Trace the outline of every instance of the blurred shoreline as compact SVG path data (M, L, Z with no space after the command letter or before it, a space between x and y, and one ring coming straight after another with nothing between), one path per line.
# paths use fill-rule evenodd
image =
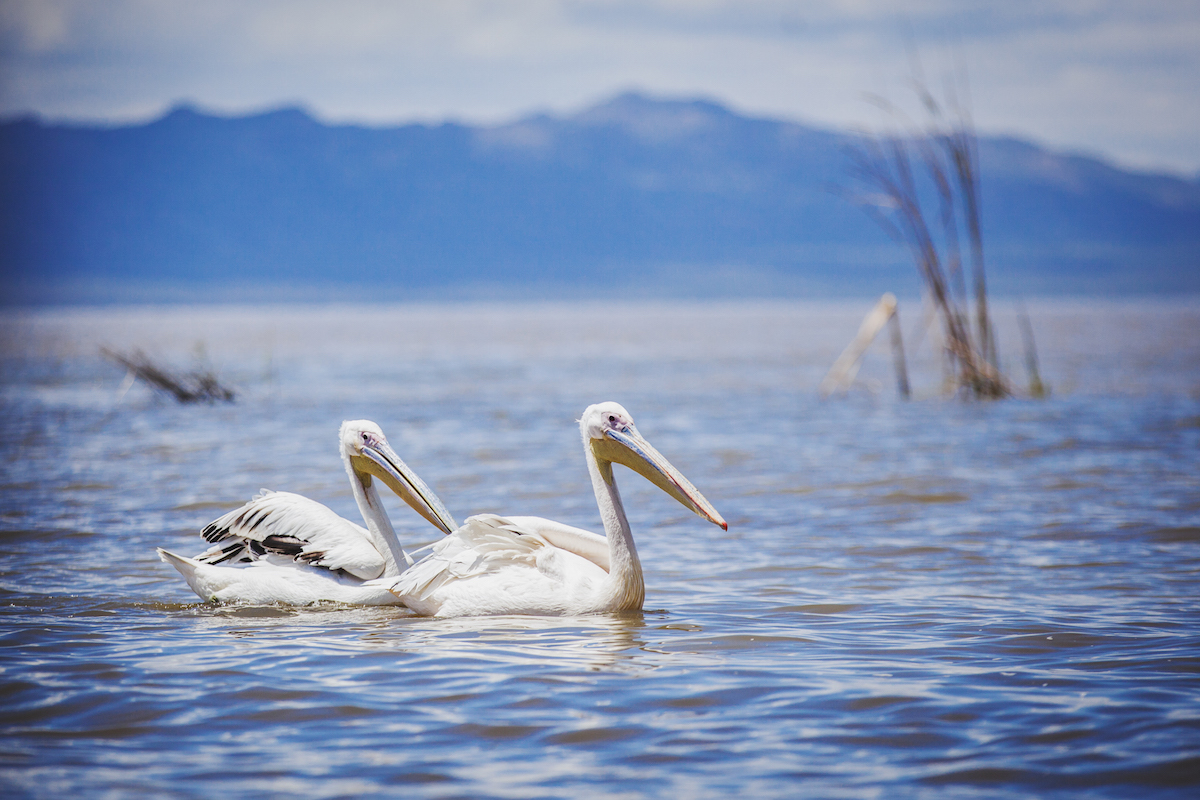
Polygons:
M347 365L438 361L453 369L569 367L588 359L607 357L611 366L667 358L689 363L727 359L750 383L770 386L782 381L801 394L812 391L856 331L874 299L835 300L613 301L600 297L584 302L538 300L526 302L190 304L13 307L0 309L0 359L101 360L100 346L120 352L140 351L181 368L201 360L221 372L247 370L250 365L342 361ZM1022 302L999 298L992 303L1002 367L1019 386L1025 380L1018 317L1021 307L1029 312L1045 377L1055 394L1172 394L1200 397L1200 341L1187 333L1200 329L1200 296L1144 298L1032 298ZM900 297L900 317L918 398L936 396L940 368L938 326L929 324L918 300ZM862 371L862 384L887 397L892 395L891 356L882 340L868 351Z

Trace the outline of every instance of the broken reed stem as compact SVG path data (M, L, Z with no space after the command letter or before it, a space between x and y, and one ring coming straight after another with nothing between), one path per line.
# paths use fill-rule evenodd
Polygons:
M910 394L902 342L900 335L896 297L886 292L867 314L854 338L835 362L819 386L819 392L822 397L827 397L836 391L846 391L852 385L866 351L885 325L891 324L891 337L899 391L903 399L908 399Z
M906 361L902 338L898 307L895 307L889 321L894 367L896 375L898 391L902 399L908 400L912 396L908 379Z

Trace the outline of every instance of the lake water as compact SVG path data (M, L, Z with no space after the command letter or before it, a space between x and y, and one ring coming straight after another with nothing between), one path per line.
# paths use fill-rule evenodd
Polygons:
M816 386L871 304L220 307L10 311L0 313L0 790L6 798L245 797L791 797L858 798L1196 797L1200 777L1200 300L1153 303L1042 302L1029 305L1050 399L973 403L938 397L940 373L928 336L910 356L916 400L897 400L887 348L877 343L849 396L820 401ZM201 603L153 550L201 551L200 527L265 487L300 492L358 519L336 448L342 419L371 417L460 520L475 512L537 514L600 530L574 421L588 403L612 399L625 404L648 439L693 481L730 523L726 534L625 469L617 471L644 566L647 592L644 614L571 618L418 619L403 609L216 607ZM177 367L208 365L240 391L236 403L182 406L137 383L122 393L124 370L99 357L99 346L144 351ZM1000 352L1011 376L1025 383L1012 309L1000 307ZM432 541L435 531L388 494L393 521L408 544ZM902 307L910 346L918 313Z

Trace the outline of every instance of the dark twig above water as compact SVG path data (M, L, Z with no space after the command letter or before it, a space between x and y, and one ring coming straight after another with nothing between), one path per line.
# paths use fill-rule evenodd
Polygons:
M221 384L211 370L177 373L155 363L139 351L126 355L101 347L101 354L126 368L131 375L146 382L157 390L170 394L177 400L184 403L221 401L232 402L236 396L233 390Z

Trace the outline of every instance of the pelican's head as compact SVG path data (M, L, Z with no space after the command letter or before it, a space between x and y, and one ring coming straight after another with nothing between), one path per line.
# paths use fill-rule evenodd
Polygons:
M716 510L692 484L640 435L631 416L619 403L606 402L588 406L580 421L581 435L600 465L602 477L608 482L612 482L611 463L620 463L639 473L689 509L727 530L727 524Z
M343 456L364 487L370 486L372 476L377 477L423 517L448 534L457 529L457 524L442 502L416 474L395 453L378 425L368 420L344 421L339 432Z

